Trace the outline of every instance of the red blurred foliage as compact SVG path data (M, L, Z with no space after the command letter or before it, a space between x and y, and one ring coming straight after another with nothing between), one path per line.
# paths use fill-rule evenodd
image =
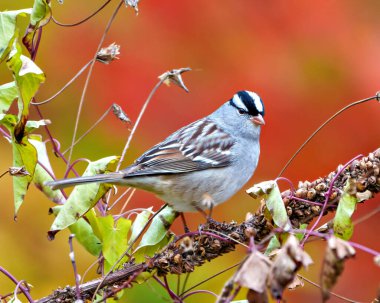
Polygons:
M141 11L137 17L131 9L121 9L106 39L105 45L114 42L121 45L120 59L108 65L96 64L86 97L79 130L83 132L114 102L119 103L134 122L150 91L158 80L158 76L168 69L191 66L194 71L183 75L189 94L174 86L161 88L154 97L132 142L125 164L132 162L139 154L179 127L210 113L239 90L248 89L258 92L264 101L267 115L262 137L262 154L258 170L249 184L276 177L287 160L304 140L325 120L336 111L349 103L375 94L380 88L380 74L378 67L380 49L378 12L380 8L379 2L372 0L321 1L317 2L292 0L264 1L255 0L227 1L210 0L154 1L143 0L139 5ZM380 135L379 116L379 105L375 101L347 111L316 136L283 175L294 181L318 178L360 153L366 153L377 148ZM49 97L65 84L93 55L108 20L117 2L113 0L110 5L96 17L81 26L70 28L63 28L50 23L44 29L37 62L47 75L47 80L38 94L39 101ZM335 291L353 299L368 301L374 297L378 286L379 269L374 267L371 257L360 253L355 261L350 261ZM95 159L114 154L120 154L130 132L116 119L109 116L92 134L75 148L74 156ZM70 144L78 104L84 81L84 75L74 85L48 105L40 107L45 116L53 121L51 128L54 135L59 138L64 148ZM86 16L105 1L65 1L63 6L52 0L54 16L63 23L75 22ZM242 220L247 211L254 211L257 206L242 191L235 198L214 210L217 220ZM380 251L377 231L378 223L373 219L358 225L353 240ZM319 292L309 286L286 295L290 301L318 300ZM130 208L161 204L152 195L139 192L131 202ZM29 6L31 1L4 0L0 8L16 9ZM359 206L355 218L363 215L376 207L378 198ZM54 276L47 281L31 282L45 287L45 293L35 291L41 296L58 285ZM313 244L309 246L317 264L323 254L322 245ZM27 214L34 214L30 205L21 210L20 225L24 224ZM194 228L203 220L198 214L189 216ZM41 240L39 247L42 255L55 244L48 245ZM51 218L45 216L46 223L33 234L48 230ZM317 281L319 268L315 266L308 275ZM221 268L237 260L227 259L218 264ZM2 83L10 79L5 74L0 76ZM223 284L212 285L216 293ZM45 199L35 192L32 199ZM15 269L17 276L24 279L22 272ZM1 263L5 266L11 260L3 259ZM73 283L69 280L62 279L63 283ZM25 260L22 254L17 262ZM46 203L40 209L47 210ZM11 196L6 202L11 205ZM339 302L333 297L330 302Z

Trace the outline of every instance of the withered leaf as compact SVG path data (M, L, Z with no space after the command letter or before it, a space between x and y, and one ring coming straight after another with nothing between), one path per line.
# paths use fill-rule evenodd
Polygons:
M279 251L276 257L270 272L269 279L269 283L271 292L273 297L277 299L281 299L284 289L293 281L297 271L302 267L300 266L306 267L312 264L312 260L310 256L300 247L297 238L293 235L289 235L288 239L283 247Z
M296 275L293 280L288 286L288 287L289 290L293 290L297 288L305 286L304 285L304 283L302 279L297 275Z
M351 258L355 256L355 250L348 242L334 236L328 238L326 252L324 258L321 275L321 287L323 302L327 301L330 296L330 291L336 283L338 278L343 271L344 267L344 263L346 259Z
M248 288L260 293L264 292L266 288L266 282L270 271L271 263L268 257L257 251L254 251L249 255L247 259L242 265L236 275L234 281L236 283L242 287Z

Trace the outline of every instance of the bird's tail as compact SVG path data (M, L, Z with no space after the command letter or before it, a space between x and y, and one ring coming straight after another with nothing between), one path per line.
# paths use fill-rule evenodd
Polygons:
M53 181L46 182L45 185L49 186L53 189L60 189L77 185L99 182L100 183L111 183L116 184L123 179L123 174L119 173L110 173L108 174L97 175L91 176L85 176L73 178L57 180Z

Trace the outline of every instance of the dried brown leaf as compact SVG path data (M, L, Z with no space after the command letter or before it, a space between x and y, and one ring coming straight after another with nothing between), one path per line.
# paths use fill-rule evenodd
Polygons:
M266 288L266 283L270 270L272 262L270 261L268 257L257 251L250 253L247 259L242 265L236 275L234 281L236 283L242 287L248 288L260 293L264 292Z
M284 246L280 249L276 257L270 272L269 279L269 283L271 291L273 297L277 299L281 299L284 289L295 279L296 273L302 266L306 268L308 265L312 264L312 260L310 256L300 247L297 238L293 235L289 235L288 239Z
M334 236L333 236L328 239L328 243L322 267L321 278L321 287L323 302L327 301L330 296L330 291L336 283L338 278L343 271L344 267L344 263L346 259L351 258L355 256L355 250L348 242Z
M305 286L304 285L304 283L302 279L297 275L296 275L293 280L288 286L288 287L289 290L293 290L297 288Z

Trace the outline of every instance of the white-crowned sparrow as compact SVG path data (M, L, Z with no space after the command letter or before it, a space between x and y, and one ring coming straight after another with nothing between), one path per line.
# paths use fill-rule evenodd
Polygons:
M47 183L54 189L93 182L98 182L129 186L152 192L179 212L186 212L209 208L210 204L217 205L227 200L241 188L251 177L257 166L260 150L259 140L261 127L264 123L264 107L261 99L256 93L248 91L240 91L213 113L180 129L161 142L147 151L130 166L120 171L107 174L59 180Z

